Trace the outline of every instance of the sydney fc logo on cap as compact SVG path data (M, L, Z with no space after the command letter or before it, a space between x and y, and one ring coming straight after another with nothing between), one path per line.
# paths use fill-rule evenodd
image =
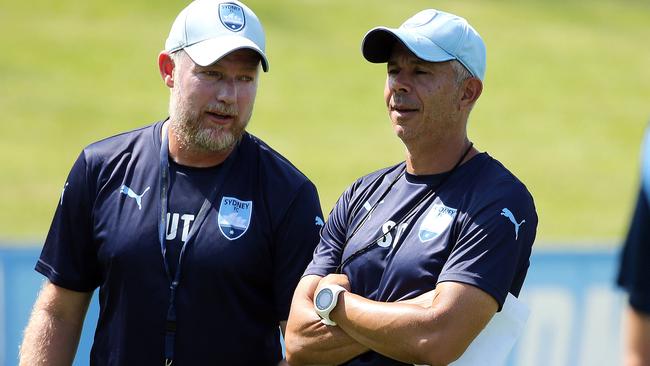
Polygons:
M230 30L234 32L240 31L244 28L245 24L245 19L244 12L241 6L233 3L224 3L219 5L219 17L223 25Z
M452 222L458 209L451 208L441 204L434 204L421 223L418 235L421 242L426 242L432 240L442 233Z
M236 198L223 196L218 215L218 222L221 233L229 240L235 240L242 236L248 229L252 212L252 201L242 201Z

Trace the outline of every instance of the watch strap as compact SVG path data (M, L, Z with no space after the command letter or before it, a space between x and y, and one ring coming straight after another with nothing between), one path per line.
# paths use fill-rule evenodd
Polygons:
M338 324L330 319L329 316L330 312L335 308L338 302L338 297L341 292L346 292L347 290L343 287L339 285L327 285L320 290L319 293L325 289L329 289L332 293L332 300L329 306L324 310L319 310L314 302L314 307L317 313L321 318L321 322L326 325L332 326L336 326ZM318 293L314 300L315 303L318 295Z

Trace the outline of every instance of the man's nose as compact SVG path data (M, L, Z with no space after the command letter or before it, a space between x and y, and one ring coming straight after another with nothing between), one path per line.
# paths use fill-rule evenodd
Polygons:
M389 75L388 81L389 87L393 92L410 92L410 83L404 72L400 72L393 74Z
M219 84L216 95L217 100L226 104L235 104L237 97L237 86L236 81L232 78L228 78L223 80Z

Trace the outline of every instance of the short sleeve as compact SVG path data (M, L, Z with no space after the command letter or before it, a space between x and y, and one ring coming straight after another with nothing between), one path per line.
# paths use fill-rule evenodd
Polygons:
M523 186L506 181L495 186L490 196L494 198L468 210L461 219L458 238L438 278L438 282L451 281L466 283L480 288L495 298L500 310L509 292L518 295L529 265L529 259L536 234L538 220L532 197Z
M650 315L650 272L648 264L650 260L650 204L647 199L648 195L643 186L639 192L637 202L621 255L619 272L617 281L619 285L629 293L629 297L630 305L637 310Z
M341 262L342 254L347 235L350 201L352 194L352 187L350 187L340 196L320 233L320 240L313 255L313 259L305 271L303 275L317 275L323 277L334 272Z
M273 275L276 312L279 319L287 320L292 296L303 271L311 258L315 247L318 242L318 234L323 222L319 199L316 189L311 182L306 182L299 189L277 231L275 239Z
M92 203L91 194L92 184L88 178L88 166L85 153L82 152L77 159L72 168L65 183L41 254L35 268L39 272L48 278L53 284L71 290L83 292L93 291L99 284L97 257L92 232Z
M641 176L640 187L636 205L634 212L621 254L620 265L617 283L629 293L629 303L635 309L646 314L650 314L650 271L647 264L650 259L650 125L646 129L641 151Z

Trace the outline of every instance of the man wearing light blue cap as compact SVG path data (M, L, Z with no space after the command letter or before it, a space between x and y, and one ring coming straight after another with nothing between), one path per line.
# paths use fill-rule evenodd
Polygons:
M527 310L517 299L526 275L537 226L537 217L532 197L524 185L498 161L476 148L467 136L467 122L471 111L482 92L486 60L485 46L479 34L462 17L429 8L418 13L396 29L382 27L374 28L365 35L362 46L363 56L370 62L388 64L384 96L393 130L406 147L406 161L359 178L342 194L322 230L320 243L294 294L286 338L287 359L291 365L316 364L373 365L503 365L527 317Z
M260 69L268 71L263 27L256 15L239 1L194 0L177 16L158 61L162 81L171 91L169 118L92 144L83 150L69 174L36 270L47 277L26 332L21 352L21 365L71 365L91 293L99 288L100 313L90 358L81 363L93 365L276 365L283 359L279 332L287 320L292 293L317 244L322 218L316 188L301 172L277 152L245 130L252 115Z

